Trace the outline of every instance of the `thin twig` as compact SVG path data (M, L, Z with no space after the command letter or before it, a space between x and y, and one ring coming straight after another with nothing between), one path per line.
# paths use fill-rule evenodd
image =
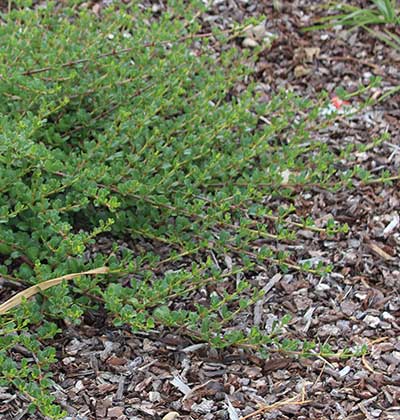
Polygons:
M286 400L280 401L279 401L270 405L264 405L258 409L251 413L240 418L240 420L246 420L262 414L266 412L274 410L287 405L304 405L312 401L310 400L303 400L305 399L298 400L298 397L294 397Z

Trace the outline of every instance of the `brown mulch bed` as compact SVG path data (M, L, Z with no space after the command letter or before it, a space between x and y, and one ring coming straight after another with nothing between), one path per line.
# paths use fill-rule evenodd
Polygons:
M400 419L400 221L400 183L397 179L392 185L371 184L333 193L322 190L316 186L306 191L299 191L296 206L299 212L321 220L330 216L350 226L350 233L344 237L324 239L308 231L303 232L302 248L297 251L304 259L334 264L332 273L322 280L311 275L278 273L274 268L264 267L250 280L267 290L266 298L254 307L252 313L242 315L235 323L265 325L266 330L286 312L294 316L287 328L288 337L330 344L336 350L368 344L368 356L348 359L298 358L294 355L274 353L265 361L250 351L234 349L219 351L167 331L155 335L133 334L128 330L112 327L105 315L96 314L79 327L67 326L55 344L60 362L54 369L54 395L70 415L64 420L119 419L160 419L175 412L183 419L299 419L339 419L343 420ZM321 12L313 0L280 1L280 11L273 7L272 1L216 0L202 18L205 29L214 24L226 29L232 21L240 22L253 15L266 14L266 30L278 36L259 58L255 73L260 89L267 98L280 88L291 88L305 96L314 97L324 89L331 93L339 86L351 91L374 75L382 77L383 81L376 94L400 83L400 55L361 30L350 31L343 29L302 33L301 28L307 26ZM324 134L331 145L352 142L363 143L387 131L392 135L389 140L356 156L356 161L375 171L385 168L396 174L400 165L399 111L397 95L354 118L333 126ZM0 418L9 419L43 418L38 415L29 418L25 410L27 402L22 395L4 399L0 390L1 405ZM155 14L162 12L163 4L159 2L146 2L145 7L152 7ZM266 201L270 207L279 205L279 198L269 196Z

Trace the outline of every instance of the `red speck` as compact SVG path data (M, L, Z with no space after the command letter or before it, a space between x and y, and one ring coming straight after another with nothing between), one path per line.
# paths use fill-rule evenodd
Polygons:
M331 99L332 106L333 105L336 109L340 109L343 105L350 105L350 103L349 101L341 100L339 97L335 96Z

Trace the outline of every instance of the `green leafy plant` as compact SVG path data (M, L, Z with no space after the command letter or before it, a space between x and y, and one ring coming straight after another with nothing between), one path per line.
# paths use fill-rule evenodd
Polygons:
M39 9L19 8L2 15L0 63L0 276L13 288L21 291L37 284L52 285L0 317L0 386L10 386L27 395L34 407L53 419L63 415L48 393L52 383L48 367L55 359L51 341L59 331L60 321L79 324L85 311L105 308L115 326L128 325L135 331L170 328L217 347L246 346L265 353L271 349L301 353L303 344L285 337L286 318L269 334L261 328L234 325L235 320L262 296L261 286L249 281L260 266L272 271L312 273L320 276L329 273L332 267L304 262L289 245L300 240L296 232L306 229L316 235L341 236L349 228L332 220L318 227L312 219L298 214L294 203L298 189L306 190L314 185L334 190L362 177L366 182L394 180L392 173L376 178L352 163L352 147L340 151L342 171L336 164L338 154L317 133L342 115L335 113L325 116L320 113L329 100L324 93L316 103L287 91L278 93L267 103L260 103L252 75L252 63L262 48L244 51L229 42L243 32L241 27L204 34L194 17L202 4L172 1L170 9L154 21L150 13L134 5L104 9L100 19L83 7L58 8L51 2ZM20 345L34 357L14 361L12 349ZM194 296L200 288L208 291L204 302L194 302ZM269 207L262 201L267 194L277 200ZM96 276L86 273L97 268Z
M337 22L343 25L356 26L363 26L381 24L399 24L399 11L397 8L397 0L372 0L373 8L361 8L342 3L336 3L337 7L345 13L336 16Z
M371 26L382 25L390 25L398 27L400 23L400 10L397 6L397 0L372 0L372 7L365 7L361 8L350 4L339 2L330 3L327 7L331 10L338 10L339 13L323 17L318 20L316 25L304 30L324 29L339 25L352 27L354 28L361 27L369 32L390 46L395 49L400 50L400 38L394 31L387 28L380 30L372 29Z

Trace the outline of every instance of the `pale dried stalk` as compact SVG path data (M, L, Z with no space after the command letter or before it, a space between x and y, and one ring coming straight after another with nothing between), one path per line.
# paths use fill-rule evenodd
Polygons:
M87 275L105 274L109 272L109 268L104 266L87 271L78 273L74 273L51 279L35 285L28 288L20 292L2 304L0 306L0 315L4 315L6 312L20 304L24 298L28 299L36 294L49 288L59 284L63 281L68 281L80 276Z
M240 418L240 420L246 420L257 416L262 414L273 410L278 409L283 406L290 405L304 405L312 401L310 400L305 400L303 395L300 401L298 398L299 397L295 397L281 401L279 401L270 405L264 405L260 408L253 412L245 416Z

